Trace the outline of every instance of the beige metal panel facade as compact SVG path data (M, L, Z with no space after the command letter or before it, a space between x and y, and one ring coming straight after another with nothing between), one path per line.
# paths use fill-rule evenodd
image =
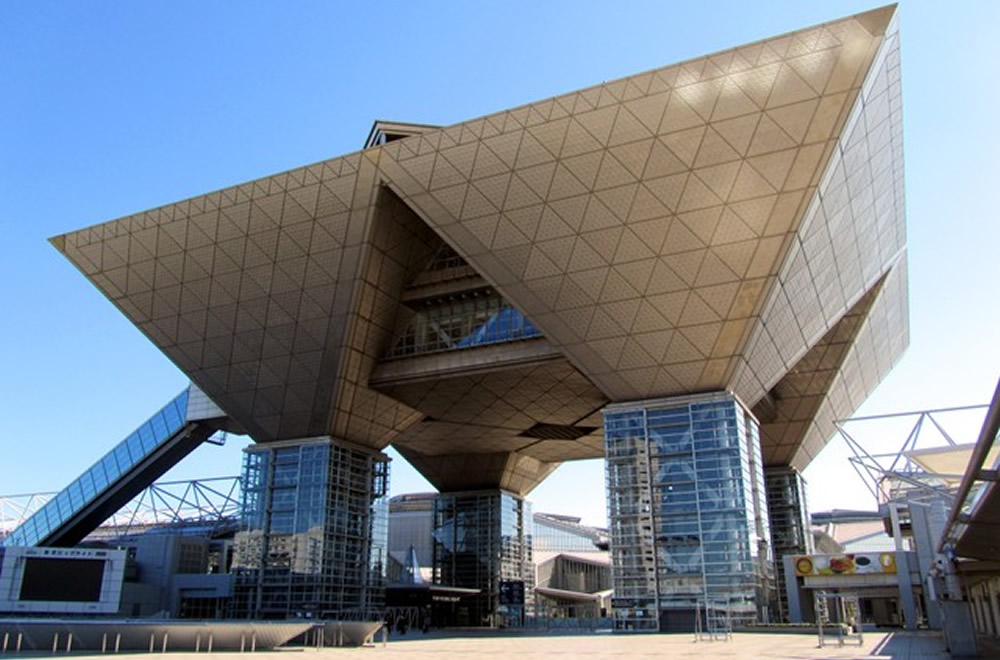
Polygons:
M820 405L803 439L788 462L802 471L836 433L833 421L850 417L886 376L899 359L909 342L907 280L905 260L889 273L881 291L851 346L837 375Z
M898 32L893 23L880 50L812 199L808 203L802 225L794 236L775 285L767 296L759 323L754 327L733 381L733 389L746 401L756 401L769 390L849 309L875 288L883 276L905 256L905 215L903 181L902 122Z
M412 452L400 446L399 451L430 483L443 492L471 491L498 488L521 495L526 495L558 467L559 462L545 462L514 452L488 453L464 453L459 449L443 455L428 456Z
M850 413L881 379L907 344L899 50L891 6L444 128L414 127L407 138L54 238L52 242L213 400L258 441L330 435L377 449L394 442L435 484L469 489L477 470L516 493L529 490L562 460L601 455L600 410L607 402L733 389L749 406L763 400L777 416L763 434L768 463L804 465L828 437L829 419ZM419 297L454 295L472 284L498 291L545 334L506 345L399 358L390 351L415 316ZM445 244L458 253L460 282L428 279L425 267Z
M383 392L437 420L508 428L523 431L536 424L572 425L603 407L607 400L574 368L563 359L507 369L495 369L475 374L435 378L429 381L408 383L384 387Z
M893 12L887 8L514 109L385 146L378 166L394 190L509 299L518 305L612 401L727 388L749 334L784 262L871 67Z
M347 323L354 300L375 190L369 171L365 181L359 174L363 161L361 154L352 154L57 237L53 242L92 282L209 396L259 440L325 434ZM284 431L281 426L284 415L289 420Z
M847 313L771 390L769 398L758 403L753 412L762 420L761 435L763 461L768 465L791 465L801 470L815 457L835 432L833 421L849 417L864 401L898 361L908 342L906 264L901 263Z

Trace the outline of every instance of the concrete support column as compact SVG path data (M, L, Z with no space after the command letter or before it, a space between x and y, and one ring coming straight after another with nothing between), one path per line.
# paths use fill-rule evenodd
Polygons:
M898 589L903 613L904 627L909 630L917 630L917 615L911 575L911 569L908 559L909 555L904 551L902 543L902 534L896 502L888 502L890 521L896 548L896 558Z
M918 624L916 606L911 574L917 568L910 565L910 553L896 551L896 558L898 586L905 630L917 630Z
M804 605L809 601L807 591L799 587L795 569L795 556L790 554L782 557L781 566L784 577L784 583L786 591L787 605L787 617L789 623L802 623L806 620Z
M935 570L936 561L939 557L936 551L936 547L939 536L930 523L928 506L922 503L911 503L909 509L912 533L916 552L916 559L920 574L921 580L927 590L932 589L928 585L929 580L935 581L933 597L925 592L926 615L929 628L937 630L941 629L943 623L939 604L940 592L939 583L940 571Z
M941 623L948 649L954 657L976 657L978 653L975 627L973 623L970 603L963 591L955 564L950 557L937 553L937 547L946 527L948 515L946 502L940 498L931 502L924 512L927 533L933 552L932 558L933 564L932 572L941 576L942 592L939 596Z

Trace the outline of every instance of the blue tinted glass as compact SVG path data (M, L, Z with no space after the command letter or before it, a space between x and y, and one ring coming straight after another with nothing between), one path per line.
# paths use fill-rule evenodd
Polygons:
M676 426L674 429L659 429L649 428L648 433L649 439L653 446L653 451L662 453L681 452L690 452L692 437L690 431L677 432Z
M132 434L125 441L133 464L138 463L145 454L139 434Z
M157 438L166 435L166 425L162 423L141 426L138 433L144 455L157 447Z
M80 483L84 501L88 501L96 494L97 490L93 480L94 479L88 478L81 481Z
M182 418L182 414L175 402L174 403L163 409L163 420L165 425L169 428L175 428L179 423Z
M695 479L694 463L689 456L680 455L669 459L658 461L658 468L657 477L661 482L680 481L686 481Z
M54 500L54 513L59 521L63 520L72 510L72 506L70 500L70 494L68 489L59 493Z
M275 486L292 486L296 484L298 477L298 468L297 464L276 464L274 468L273 482Z
M131 466L132 461L128 447L126 443L120 443L113 451L116 461L119 466L119 470L122 471L127 470L127 468Z
M121 473L115 453L110 453L101 460L104 466L105 473L110 481L115 480Z
M541 335L540 331L517 310L512 307L506 306L494 314L471 334L454 343L456 348L463 348L503 342Z
M137 429L136 433L140 435L151 433L160 434L165 433L167 426L163 419L163 413L161 412L152 417L145 423Z
M272 510L294 510L296 499L296 492L294 488L283 488L281 489L275 489L272 494L271 506Z
M91 493L100 490L103 479L103 469L100 460L83 472L77 479L86 492Z
M271 532L282 533L289 533L293 532L294 512L275 512L271 514L270 526Z
M21 525L8 539L25 538L30 546L41 542L60 525L71 519L73 515L140 461L145 456L183 426L187 399L186 389L162 410L153 416L150 421L128 436ZM30 531L33 536L29 540L25 535ZM166 421L169 417L172 425L168 428ZM159 436L154 433L155 429L160 431Z

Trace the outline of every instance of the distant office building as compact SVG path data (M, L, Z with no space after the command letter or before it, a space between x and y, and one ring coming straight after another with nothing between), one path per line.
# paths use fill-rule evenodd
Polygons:
M607 530L581 524L580 517L546 513L535 513L534 518L534 535L533 540L535 552L571 552L582 553L604 551L608 549L609 540Z
M433 504L437 493L414 493L399 495L391 498L389 505L389 552L394 561L403 566L410 560L409 554L411 547L416 554L416 558L420 567L429 569L433 562Z
M558 552L546 553L536 559L535 604L535 615L542 619L604 619L610 615L613 590L611 580L611 558L607 552Z
M535 513L534 518L535 615L552 626L552 619L578 620L582 619L597 620L610 616L612 590L608 530L582 524L579 517L548 513Z
M838 510L812 513L810 517L814 535L832 541L835 545L834 552L867 552L890 551L895 549L895 543L886 527L883 514L878 511Z

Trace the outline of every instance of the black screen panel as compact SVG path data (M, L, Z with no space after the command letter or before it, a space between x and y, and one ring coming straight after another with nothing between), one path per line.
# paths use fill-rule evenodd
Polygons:
M105 563L104 559L76 559L30 557L26 558L20 593L20 601L26 601L100 602Z

